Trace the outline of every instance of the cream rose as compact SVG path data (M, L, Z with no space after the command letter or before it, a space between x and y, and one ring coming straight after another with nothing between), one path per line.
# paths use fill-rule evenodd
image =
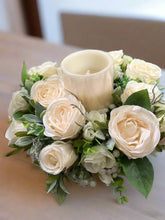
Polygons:
M114 51L110 51L109 54L113 59L114 60L114 64L116 64L121 65L123 61L122 56L123 58L124 53L123 55L123 50L116 50Z
M143 83L139 83L135 81L129 81L127 84L127 85L122 95L121 94L121 99L123 103L127 100L128 97L134 93L139 91L142 90L147 89L149 94L150 101L152 101L155 94L155 98L159 96L161 93L161 92L156 85L155 89L154 86L154 85ZM152 89L154 88L154 90ZM154 91L154 95L153 94Z
M74 149L71 143L67 142L60 141L56 141L50 145L47 146L42 149L39 155L39 162L42 169L46 172L50 174L56 175L63 171L64 169L68 169L71 165L72 166L75 161L76 161L77 157L74 151Z
M43 122L45 127L45 132L43 133L47 136L57 140L67 139L69 138L71 139L75 137L80 130L85 121L84 114L85 114L85 110L83 106L74 96L70 95L65 97L56 99L55 101L50 104L43 118Z
M49 62L44 62L44 63L38 66L33 67L29 69L28 74L29 75L34 75L38 73L40 75L44 76L46 78L52 75L57 75L58 73L58 68L56 63L54 62L53 62L47 61Z
M28 104L20 94L20 92L24 92L26 93L28 92L24 89L19 90L21 91L17 91L13 93L11 101L9 105L8 112L9 116L12 117L14 113L18 112L19 111L24 111L28 109Z
M145 80L145 83L154 84L161 76L161 70L157 65L147 62L144 61L139 59L135 59L127 66L126 75L129 77L133 79Z
M38 102L45 107L46 107L53 101L60 97L62 97L65 95L64 88L64 84L62 80L57 76L51 76L46 80L44 81L42 80L35 83L33 85L31 89L31 99L32 99L36 102Z
M24 126L21 121L15 120L13 117L12 122L6 131L5 136L9 141L9 144L14 144L18 138L15 134L18 132L27 131L25 127Z
M85 168L88 171L92 173L97 173L101 171L102 169L107 168L111 168L115 165L116 161L113 155L103 146L99 146L101 145L97 146L94 148L98 150L97 151L96 153L92 153L88 155L87 154L85 158L82 163L82 164Z
M130 106L122 106L112 110L110 117L109 128L109 133L112 138L115 142L117 146L124 154L133 159L145 157L153 152L160 139L159 121L153 113L141 107L132 105Z

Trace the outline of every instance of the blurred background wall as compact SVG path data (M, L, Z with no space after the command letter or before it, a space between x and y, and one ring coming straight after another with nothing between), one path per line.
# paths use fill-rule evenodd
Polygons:
M164 60L165 54L165 0L82 0L4 0L0 0L0 31L6 31L21 35L29 35L42 38L52 43L63 44L68 44L79 47L86 48L94 48L106 50L124 49L125 52L135 57L139 57L159 65L165 68L165 64Z

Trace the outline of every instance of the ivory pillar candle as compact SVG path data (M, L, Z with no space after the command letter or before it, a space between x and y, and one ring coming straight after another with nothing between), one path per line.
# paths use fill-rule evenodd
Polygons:
M61 63L62 76L66 89L75 94L85 107L87 111L96 110L104 108L109 106L112 102L113 80L113 59L105 52L97 50L83 50L78 52L73 53L66 57Z

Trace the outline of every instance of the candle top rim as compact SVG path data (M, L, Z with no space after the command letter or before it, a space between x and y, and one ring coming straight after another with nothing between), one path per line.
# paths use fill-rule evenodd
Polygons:
M108 54L109 53L101 50L89 49L85 49L87 50L80 50L76 52L74 52L65 57L61 62L61 64L60 64L62 72L64 72L68 74L66 75L81 77L94 77L94 76L102 74L102 72L107 71L112 65L113 67L113 58ZM86 54L84 53L89 53L93 54L102 55L107 59L108 63L108 65L104 68L94 73L90 74L77 74L73 73L67 69L66 70L65 63L66 62L72 58L73 58L77 55L84 54L82 53Z

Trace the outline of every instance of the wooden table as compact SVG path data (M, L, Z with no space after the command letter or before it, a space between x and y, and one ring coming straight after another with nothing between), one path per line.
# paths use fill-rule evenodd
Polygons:
M155 179L152 190L147 200L140 195L129 183L125 183L128 190L127 194L129 198L129 203L123 206L118 205L115 200L115 196L109 191L111 190L100 182L96 188L82 188L75 186L70 189L71 194L67 199L63 206L59 206L56 202L53 195L46 195L44 181L45 183L46 176L40 169L32 165L30 158L26 157L26 153L21 153L12 157L6 158L5 154L10 150L7 146L7 141L4 137L5 130L8 126L7 110L11 94L15 90L19 88L21 70L23 60L25 60L28 67L50 60L59 62L65 56L76 49L71 47L54 45L46 43L38 39L24 37L24 38L4 33L0 33L0 220L46 220L66 220L79 220L86 219L90 220L95 219L107 220L120 219L124 220L131 219L151 220L156 219L165 219L165 158L165 153L159 154L157 158L151 158L155 172Z

